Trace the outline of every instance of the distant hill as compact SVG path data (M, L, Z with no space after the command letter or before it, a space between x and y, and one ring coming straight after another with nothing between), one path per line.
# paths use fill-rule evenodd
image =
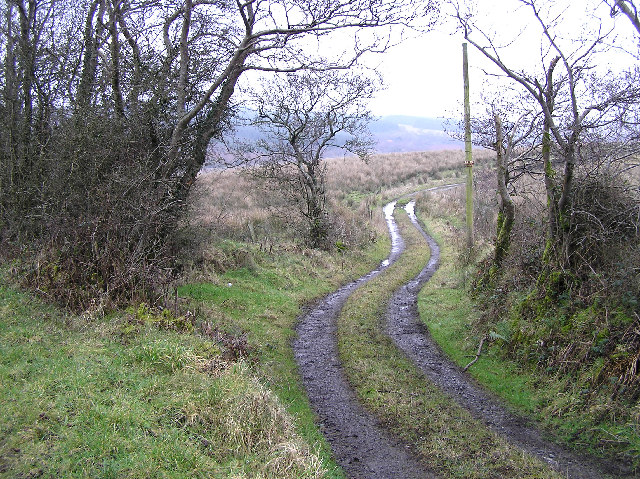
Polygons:
M369 126L377 143L377 151L381 153L419 151L462 148L464 143L453 139L445 133L443 123L447 120L434 118L407 116L395 115L391 116L384 116Z
M379 153L386 153L420 151L464 148L464 143L451 138L444 130L445 119L396 115L381 117L370 124L370 129L376 144L375 150ZM247 126L240 126L236 128L234 135L238 140L251 142L259 139L260 133L255 127ZM331 149L325 153L327 157L340 156L343 151L336 149ZM222 149L215 148L216 154L228 159L229 155ZM212 157L208 162L208 166L213 167L217 161Z

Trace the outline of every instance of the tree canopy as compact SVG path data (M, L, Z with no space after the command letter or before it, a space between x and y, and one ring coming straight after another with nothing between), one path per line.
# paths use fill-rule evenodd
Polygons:
M401 0L393 3L374 0L150 0L9 0L1 5L0 58L2 65L0 113L5 120L0 128L0 225L3 240L31 245L41 241L51 246L50 260L76 284L92 284L87 297L97 294L126 295L137 285L143 287L169 266L170 238L180 220L189 191L205 161L210 140L221 137L230 124L240 79L250 70L264 73L347 69L358 63L367 53L384 51L397 40L398 29L433 22L438 3L430 0ZM70 300L80 305L88 298ZM51 284L63 282L58 274ZM34 278L48 277L37 272Z

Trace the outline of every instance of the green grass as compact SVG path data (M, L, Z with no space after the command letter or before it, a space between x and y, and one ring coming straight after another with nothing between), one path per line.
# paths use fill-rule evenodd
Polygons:
M446 246L442 249L441 267L433 277L431 283L427 284L419 296L419 311L422 319L427 325L432 336L448 356L458 365L464 367L474 358L481 338L470 326L478 314L464 288L449 280L452 273L452 262L451 253ZM478 361L471 366L470 373L483 384L488 385L491 390L508 399L514 409L528 414L533 412L541 404L530 393L531 388L529 384L532 378L525 375L513 364L505 363L486 344Z
M333 461L330 449L314 422L315 418L300 381L291 345L295 332L295 325L303 304L329 293L348 280L361 276L371 270L388 254L389 241L378 241L367 253L348 253L340 257L317 251L306 251L304 255L289 254L272 256L252 248L255 265L252 269L233 270L221 275L216 283L201 283L187 284L179 289L180 296L188 298L218 327L234 334L246 333L249 344L254 348L255 368L268 386L295 418L296 431L309 442L320 457L327 472L325 477L344 478L342 471ZM250 248L246 245L229 243L219 247Z
M625 454L638 456L640 449L640 429L637 421L614 424L598 419L598 411L608 409L606 401L602 403L596 402L585 410L582 396L576 385L579 381L558 375L545 375L530 368L525 368L513 361L505 358L498 346L485 343L482 354L477 362L469 368L469 373L480 383L503 399L506 405L519 414L534 419L556 441L580 450L611 457L611 448L618 441L628 444ZM463 368L475 355L480 339L480 333L473 327L479 314L461 279L462 273L456 265L456 252L450 245L454 243L456 232L451 230L446 219L430 217L427 222L431 233L441 246L441 267L419 295L419 309L422 321L427 325L432 336L449 357ZM640 418L640 409L637 405L635 416Z
M381 319L391 294L401 285L416 275L428 260L428 247L416 230L412 227L404 214L397 214L407 249L401 258L384 273L360 288L348 301L339 320L339 352L349 380L355 388L363 403L397 434L413 444L428 465L444 478L490 478L513 477L541 478L562 477L540 461L513 448L472 418L468 412L456 405L423 376L397 349L391 340L382 331Z
M186 284L179 289L181 307L197 311L198 319L232 335L246 334L250 352L249 358L233 363L222 358L223 346L200 334L197 326L185 332L170 331L177 323L168 314L155 317L153 311L143 306L102 319L70 315L44 304L13 286L0 287L0 477L125 477L344 478L331 456L330 449L314 423L314 416L302 388L290 344L301 305L333 290L341 283L367 272L386 255L390 244L384 240L374 244L366 254L349 252L336 256L313 251L270 256L244 244L224 242L216 247L233 251L249 250L254 259L245 267L229 270L214 282ZM6 268L0 270L1 284L9 283Z
M70 317L10 287L0 286L0 293L0 459L0 476L7 477L293 477L321 477L323 471L319 460L294 431L293 422L273 394L260 384L244 363L229 364L220 360L218 348L209 341L195 335L162 330L154 326L140 326L136 332L124 332L127 322L122 316L93 321Z

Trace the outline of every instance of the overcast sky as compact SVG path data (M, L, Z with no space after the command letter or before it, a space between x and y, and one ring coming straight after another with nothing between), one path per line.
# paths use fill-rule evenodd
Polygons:
M374 114L379 115L397 114L430 117L450 117L461 109L463 96L462 61L462 44L464 40L461 32L456 33L452 26L443 25L420 37L409 40L375 59L372 63L379 63L387 86L370 105ZM519 42L509 48L513 56L508 60L519 63L519 67L528 69L540 67L540 27L532 20L528 10L516 0L475 0L477 12L484 25L500 25L502 40L506 42L519 36ZM590 2L581 0L573 2L570 20L563 19L563 33L573 38L598 27L591 14L594 13L611 25L606 5L595 12L587 11L584 5ZM470 83L472 97L477 99L484 83L490 79L483 71L489 69L497 72L479 52L469 45ZM627 40L635 42L632 28L625 18L617 18L616 32L627 34ZM616 65L629 64L634 61L626 54L612 54L603 59ZM555 16L562 12L569 3L563 0L552 3L557 10L551 13ZM590 5L598 4L597 0Z
M462 57L462 35L451 36L441 33L432 32L423 37L409 40L386 53L381 60L380 68L387 86L369 105L375 115L390 115L394 114L429 117L449 116L463 100ZM473 67L470 75L471 83L478 74ZM477 56L475 52L469 52L472 57Z

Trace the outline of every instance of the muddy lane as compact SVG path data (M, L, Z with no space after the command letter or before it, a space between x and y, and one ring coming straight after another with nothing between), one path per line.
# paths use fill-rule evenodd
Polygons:
M391 255L375 270L329 295L310 308L300 319L297 328L297 338L292 345L306 391L320 424L320 429L330 444L337 461L349 477L355 479L384 479L401 478L412 479L436 477L414 458L407 446L397 441L360 405L354 392L349 386L339 361L337 349L337 319L347 299L355 290L378 275L398 259L405 247L393 219L394 201L384 208L385 216L392 240Z
M440 252L437 243L422 229L414 213L415 200L405 207L414 226L421 232L431 249L431 258L423 270L411 281L397 290L393 295L388 307L385 320L386 331L396 344L421 370L426 376L458 403L512 444L540 458L570 478L591 479L601 478L613 473L619 477L628 477L613 464L596 464L590 459L578 457L572 453L556 445L544 440L539 431L528 424L526 420L511 413L493 396L480 387L466 374L448 359L433 340L425 326L420 322L417 305L417 296L421 288L431 277L438 267Z

